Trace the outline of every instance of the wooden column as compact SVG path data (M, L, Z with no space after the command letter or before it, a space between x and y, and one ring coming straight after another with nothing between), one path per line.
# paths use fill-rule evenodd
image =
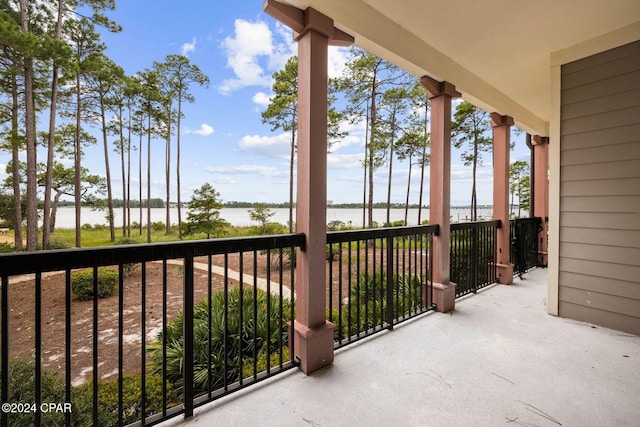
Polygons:
M497 113L491 113L491 123L493 130L493 167L494 171L493 184L493 219L501 221L501 226L497 231L497 281L502 284L510 284L513 280L513 266L510 262L510 250L511 246L509 224L509 177L510 155L510 129L514 122L510 116L503 116Z
M326 259L325 255L326 239L327 125L327 86L328 82L327 61L329 43L345 46L353 42L353 38L334 28L332 19L311 8L304 11L274 1L268 0L264 7L265 11L293 29L298 46L298 135L296 222L297 233L305 233L305 247L297 252L295 273L296 315L290 335L290 346L293 350L292 358L299 363L302 371L308 374L333 362L333 333L335 326L326 320Z
M533 207L534 205L533 216L542 218L541 227L542 229L538 235L538 262L543 266L547 266L548 260L548 242L547 238L548 230L549 204L549 137L534 136L532 139L534 162L535 166L534 175L532 178L534 191L533 198Z
M420 80L427 90L428 96L431 101L430 186L430 195L429 218L430 224L439 224L439 235L434 237L433 264L431 275L433 282L433 298L439 312L446 312L452 310L455 306L455 283L450 282L450 192L451 170L451 127L452 99L460 96L453 85L447 82L439 82L425 75Z

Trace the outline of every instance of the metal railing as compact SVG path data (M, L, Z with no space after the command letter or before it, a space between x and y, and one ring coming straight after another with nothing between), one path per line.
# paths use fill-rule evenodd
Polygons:
M497 229L500 225L500 221L494 220L483 222L455 223L451 225L450 268L450 280L456 284L456 298L469 294L496 282L496 243Z
M510 220L510 238L511 244L510 261L514 266L514 275L518 275L521 279L524 273L530 269L538 266L538 235L540 231L541 218L537 217L531 218L523 218Z
M1 367L0 395L2 403L34 405L23 414L2 410L1 425L17 422L36 425L150 425L180 414L190 417L194 408L290 368L287 324L294 316L294 270L292 252L305 244L303 234L152 244L0 255L1 303L0 325ZM77 269L88 269L90 298L84 302L73 296ZM117 277L114 296L101 299L103 267L112 269ZM41 410L51 403L62 404L63 412Z
M327 234L327 253L328 267L327 292L328 320L335 324L335 347L341 347L386 329L392 329L394 325L434 308L430 275L433 251L432 242L433 235L438 233L438 225L385 228L380 229L331 232Z

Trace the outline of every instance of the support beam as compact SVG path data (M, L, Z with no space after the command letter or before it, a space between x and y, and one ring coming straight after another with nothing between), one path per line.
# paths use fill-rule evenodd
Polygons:
M455 306L455 283L450 282L450 192L451 170L451 126L452 98L461 96L449 82L439 82L425 75L420 80L427 90L428 96L431 101L431 133L430 182L430 193L429 220L431 224L439 224L439 235L434 237L433 260L433 268L431 274L433 282L433 298L439 312L446 312L452 310Z
M509 178L510 156L510 128L514 123L513 118L495 113L491 113L491 123L493 130L493 167L494 171L493 184L493 220L501 220L501 226L497 231L497 279L500 284L510 284L513 280L513 266L510 262L510 250L511 246L509 224Z
M534 207L533 216L542 218L541 227L542 229L538 236L538 263L542 266L547 266L548 262L548 241L547 237L548 233L549 205L549 137L534 136L532 144L533 146L533 154L535 167L532 178L534 191L532 197L532 202Z
M296 302L296 315L290 334L291 357L300 364L300 369L308 374L332 363L334 358L333 332L336 326L326 320L326 260L325 256L326 236L327 141L328 75L327 67L328 47L333 37L338 37L336 43L344 45L350 37L334 28L332 19L311 8L302 11L271 0L267 0L264 7L265 11L293 28L298 46L298 135L296 225L297 232L305 234L305 247L297 251L295 278Z

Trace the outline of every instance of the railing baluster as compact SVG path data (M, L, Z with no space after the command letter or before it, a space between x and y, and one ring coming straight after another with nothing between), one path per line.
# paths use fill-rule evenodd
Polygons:
M194 373L193 358L188 356L193 354L194 347L193 343L194 333L194 258L192 250L188 250L184 257L183 266L183 348L184 362L183 385L183 401L185 417L189 417L193 416L194 402L194 391L193 387Z
M98 295L98 267L94 265L93 270L93 328L92 332L93 342L92 352L93 366L93 420L94 425L98 425L98 383L99 379L98 370Z
M35 360L35 402L36 408L40 408L42 401L42 276L40 272L37 271L35 281ZM42 415L40 411L36 409L35 414L35 425L40 426L42 421L41 419Z
M9 350L8 346L9 340L9 318L8 314L9 310L8 297L9 280L7 276L2 275L2 301L1 326L2 334L1 338L2 352L2 356L0 362L2 370L2 373L9 373ZM1 403L8 402L8 375L4 374L1 377ZM8 415L6 411L0 411L0 417L1 425L5 426L8 425Z
M394 306L393 301L394 295L393 288L394 290L393 275L393 237L387 237L386 242L386 252L387 256L386 273L386 302L387 306L386 313L386 321L388 325L388 329L392 330L394 326Z
M141 285L141 359L141 419L142 425L145 425L146 413L146 339L146 291L147 287L146 278L146 272L147 266L144 262L142 266L143 270L143 277Z
M124 322L123 315L124 309L124 271L123 264L120 262L118 272L119 272L118 281L118 425L124 425L123 414L124 414L123 391L123 366L124 350L123 352L124 340L123 336ZM164 386L163 387L163 407L166 407L166 402ZM163 354L163 364L166 359L166 354ZM165 334L163 332L163 339Z
M72 375L71 362L72 350L71 346L72 342L71 327L72 323L71 298L71 270L67 269L64 273L65 277L65 388L66 402L70 403L72 400L71 392L72 388ZM65 423L67 426L71 426L71 412L65 410ZM122 357L119 354L119 359Z

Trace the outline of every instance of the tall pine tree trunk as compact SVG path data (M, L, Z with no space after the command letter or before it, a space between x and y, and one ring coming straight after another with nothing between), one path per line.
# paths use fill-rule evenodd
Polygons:
M81 247L81 155L82 157L80 137L81 121L81 97L80 76L78 71L76 74L76 125L74 143L74 167L75 171L74 182L75 221L75 242L77 248Z
M474 144L473 170L472 198L471 205L471 221L477 221L477 203L476 180L477 165L478 151L478 145L477 140Z
M142 236L143 213L142 184L142 150L143 138L142 129L140 130L139 145L139 235Z
M165 169L166 191L166 217L165 232L168 236L171 232L170 203L170 169L171 149L170 145L171 135L171 118L170 109L169 107L168 123L168 127L166 143L166 154L165 156L166 160Z
M392 168L393 164L394 146L395 130L396 129L392 130L390 145L389 164L388 177L387 200L386 213L386 225L389 226L391 225L390 214L391 194L392 180ZM405 223L406 226L406 220Z
M100 98L100 105L102 125L102 132L104 152L105 164L107 191L108 214L108 218L110 233L110 238L111 242L116 242L115 233L114 212L114 208L112 190L108 145L107 128L103 95L101 93Z
M369 184L368 193L368 227L373 229L373 210L374 170L375 152L374 145L377 116L376 93L376 82L375 77L372 85L371 104L371 119L369 140L369 153L368 186Z
M122 226L122 236L126 238L127 212L126 208L127 204L126 186L127 184L126 180L125 149L125 145L123 127L123 107L121 104L119 107L119 115L120 119L119 124L120 155L121 168L122 190L122 209L123 213Z
M180 179L181 161L181 116L182 94L182 90L180 87L178 94L178 106L177 129L177 134L176 143L177 147L176 160L176 176L177 194L177 198L178 230L179 238L182 239L182 227L181 204L181 183Z
M406 200L405 204L405 208L404 225L408 225L408 211L409 207L410 191L411 178L412 164L412 160L410 156L409 159L409 168L407 184Z
M50 245L50 236L54 229L51 223L51 197L53 174L53 168L55 141L55 136L57 105L58 81L59 68L55 60L53 66L50 102L49 129L47 148L47 157L45 187L44 197L43 218L43 249L48 249ZM58 0L55 38L60 40L62 32L62 21L64 10L64 4L63 0Z
M37 248L38 234L37 211L37 161L36 154L35 121L34 86L34 81L33 58L25 57L23 62L25 100L25 139L27 159L27 251L35 251ZM20 0L20 9L22 30L27 33L29 32L29 12L27 0Z
M290 177L289 190L289 233L293 233L293 212L294 190L294 170L295 148L295 136L296 132L294 124L292 127L292 132L290 154L290 167L289 173ZM295 115L292 122L296 120Z
M151 196L151 156L150 152L151 144L151 115L149 112L148 119L148 123L147 146L147 243L151 243L151 202L150 204Z
M17 80L16 76L12 76L11 81L12 86L11 129L12 170L13 201L14 207L14 246L17 251L23 251L23 232L22 227L23 223L22 212L22 206L21 183L19 159L20 146L19 127L19 105Z

